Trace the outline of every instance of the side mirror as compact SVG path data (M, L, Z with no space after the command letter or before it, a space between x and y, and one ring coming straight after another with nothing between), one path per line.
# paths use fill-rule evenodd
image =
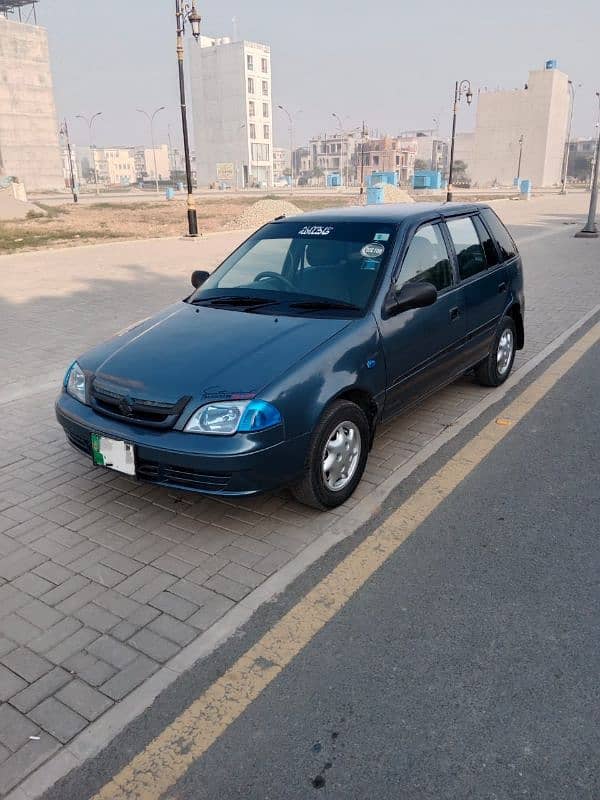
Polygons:
M392 287L385 305L385 310L389 316L408 310L425 307L434 304L437 299L437 291L434 285L426 281L405 283L399 291Z
M209 272L202 270L196 270L192 273L191 280L192 286L196 289L198 288L206 281L210 274Z

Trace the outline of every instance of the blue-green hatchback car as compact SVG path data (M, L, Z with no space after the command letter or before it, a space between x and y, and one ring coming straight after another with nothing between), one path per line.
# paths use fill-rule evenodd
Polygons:
M161 486L219 495L248 495L288 485L299 500L317 508L335 508L350 496L362 477L378 423L422 401L426 396L472 369L482 384L497 387L511 372L516 350L524 346L524 300L521 258L511 237L494 212L486 205L408 204L346 208L277 219L258 230L212 273L194 272L192 295L78 357L67 371L55 410L69 442L97 464Z

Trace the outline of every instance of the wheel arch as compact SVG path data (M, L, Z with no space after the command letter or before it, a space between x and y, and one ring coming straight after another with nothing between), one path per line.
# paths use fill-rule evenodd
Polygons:
M505 311L506 315L512 318L515 324L516 332L516 349L523 349L525 340L524 329L524 322L520 303L515 302Z

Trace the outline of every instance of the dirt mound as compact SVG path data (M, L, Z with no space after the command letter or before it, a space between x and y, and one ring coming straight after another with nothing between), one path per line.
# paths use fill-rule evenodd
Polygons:
M414 201L412 197L404 190L390 184L385 184L380 187L383 188L383 203L413 203Z
M290 216L301 214L302 210L290 202L282 199L263 199L258 201L246 209L237 217L233 219L230 227L233 229L255 229L281 215Z

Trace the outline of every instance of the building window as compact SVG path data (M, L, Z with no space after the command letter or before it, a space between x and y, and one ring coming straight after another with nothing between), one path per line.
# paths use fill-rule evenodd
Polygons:
M251 117L255 117L255 102L251 100L250 102L249 100L249 116Z
M262 58L261 61L261 68L263 73L267 73L268 71L268 62L267 58Z
M254 123L251 123L249 127L250 136L251 140L256 138L256 127Z
M253 71L254 67L253 56L249 54L247 56L247 68L249 71Z
M399 166L400 164L400 156L398 155L396 155L396 165Z
M379 164L379 156L375 156L374 154L373 159L373 164L374 166L378 166Z
M269 86L268 81L264 80L262 82L262 93L265 97L269 95Z
M264 125L263 128L263 138L268 139L270 138L270 126L268 125Z
M251 155L254 162L264 162L270 160L270 149L268 144L252 143L251 148Z
M248 77L248 93L250 94L254 94L255 89L254 88L254 79L250 77Z
M269 104L267 103L263 103L262 107L263 111L263 117L268 118L269 118L270 115L269 110Z

